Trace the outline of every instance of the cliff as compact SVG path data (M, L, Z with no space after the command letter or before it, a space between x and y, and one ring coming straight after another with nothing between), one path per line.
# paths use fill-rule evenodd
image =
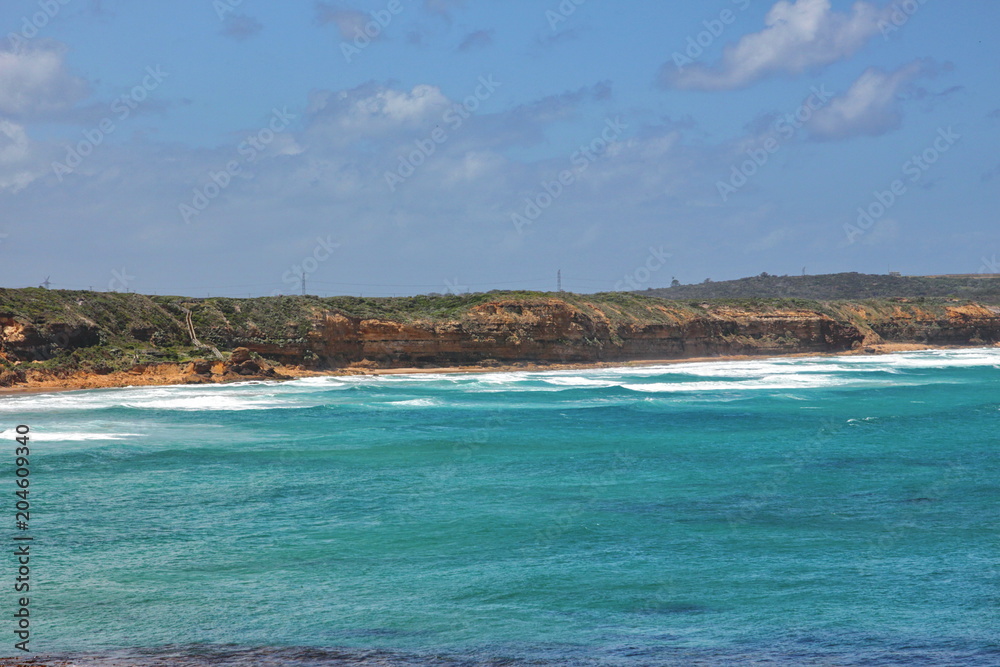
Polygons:
M286 377L299 372L359 368L486 366L517 363L560 364L678 359L711 356L846 352L882 344L987 345L1000 342L1000 306L955 299L892 299L822 302L789 299L767 300L670 301L632 294L503 293L382 299L283 297L248 299L194 299L106 293L0 289L0 385L51 386L54 381L73 386L199 382Z

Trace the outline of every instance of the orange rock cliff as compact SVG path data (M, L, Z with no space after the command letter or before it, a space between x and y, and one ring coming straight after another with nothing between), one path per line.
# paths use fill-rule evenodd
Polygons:
M283 297L252 299L191 299L32 290L0 290L0 385L38 385L59 381L76 387L285 377L294 371L328 371L353 367L488 366L517 363L560 364L678 359L715 356L845 352L890 343L934 345L991 345L1000 341L1000 307L950 299L887 299L853 302L809 302L790 300L679 302L627 294L592 295L500 294L382 299Z

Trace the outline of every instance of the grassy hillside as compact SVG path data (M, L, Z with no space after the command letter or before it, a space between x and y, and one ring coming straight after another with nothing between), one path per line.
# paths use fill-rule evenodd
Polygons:
M901 276L842 273L838 274L811 276L773 276L765 274L737 280L714 282L647 290L641 294L668 299L771 298L797 298L823 300L850 300L897 297L934 297L967 299L1000 304L1000 275L934 276Z
M919 296L844 300L821 300L795 297L765 298L755 293L773 293L792 279L763 277L695 287L694 295L667 301L650 293L608 293L588 295L565 293L519 292L379 298L287 296L246 299L181 297L39 289L0 289L0 375L28 362L31 368L70 373L78 371L110 373L159 362L189 362L244 347L289 363L313 363L318 339L326 353L344 343L339 356L361 355L362 342L352 349L343 330L328 341L321 332L326 315L343 315L377 339L390 335L379 355L421 355L429 364L448 354L461 356L463 342L494 341L498 351L515 357L521 344L534 347L534 356L577 354L579 346L618 347L631 337L633 347L645 345L634 334L647 328L675 331L664 339L676 339L683 329L686 346L729 349L738 337L751 348L769 337L788 338L787 349L817 344L812 324L796 329L795 318L825 316L842 328L907 340L939 340L957 345L996 340L998 308L968 310L971 321L984 316L991 322L965 325L960 288L973 289L978 302L996 302L999 292L989 292L990 281L969 283L971 278L904 279L911 292L923 284L923 291L951 291L944 297ZM800 279L794 287L804 291L841 290L856 283L855 292L879 293L890 288L854 274ZM420 340L437 339L441 345L432 353L419 352ZM461 340L443 344L441 330ZM773 332L754 321L775 321ZM754 291L751 297L727 294L733 292ZM192 341L188 317L200 344ZM407 330L383 324L413 325ZM692 294L676 287L675 294Z

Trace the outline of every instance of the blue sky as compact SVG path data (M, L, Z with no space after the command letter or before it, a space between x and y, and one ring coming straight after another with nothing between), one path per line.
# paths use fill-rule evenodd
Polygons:
M1000 4L990 1L711 0L697 3L515 0L174 0L4 0L0 13L0 286L34 286L49 276L55 287L200 295L296 294L303 273L311 293L379 295L498 289L554 289L558 269L568 290L591 292L772 274L899 271L908 274L999 272L1000 88L996 84Z

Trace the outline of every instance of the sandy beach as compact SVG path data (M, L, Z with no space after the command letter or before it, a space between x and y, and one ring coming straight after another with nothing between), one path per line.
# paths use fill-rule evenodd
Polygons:
M491 366L471 365L432 367L373 368L363 363L337 369L319 371L280 365L272 366L278 377L277 382L309 377L367 376L400 375L567 371L601 368L621 368L689 363L729 361L743 361L752 359L866 355L905 352L935 349L962 349L954 347L913 344L890 343L867 346L857 350L839 352L717 356L606 362L550 363L521 362ZM128 371L105 374L81 373L65 378L30 379L26 384L0 389L0 397L52 392L144 386L170 386L192 384L184 379L191 376L187 364L166 363ZM203 382L216 384L258 381L262 378L219 378Z

